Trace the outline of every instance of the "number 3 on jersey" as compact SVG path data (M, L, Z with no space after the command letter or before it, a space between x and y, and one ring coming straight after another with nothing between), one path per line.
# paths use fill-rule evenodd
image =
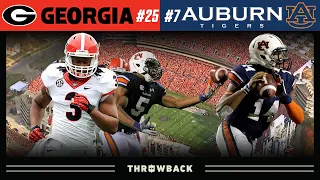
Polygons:
M131 109L131 114L135 116L139 116L143 111L144 113L145 108L144 105L148 104L150 100L151 99L146 98L142 96L141 95L136 105L136 109Z
M73 108L74 109L74 113L70 112L66 112L66 116L68 120L73 121L77 121L81 118L82 114L82 110L77 106L73 105L70 104L70 108ZM75 92L71 92L67 94L65 98L65 100L71 101L73 97L74 97L76 93Z

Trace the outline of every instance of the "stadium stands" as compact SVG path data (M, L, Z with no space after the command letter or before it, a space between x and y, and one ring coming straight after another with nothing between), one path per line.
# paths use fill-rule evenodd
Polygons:
M138 39L142 41L146 41L179 48L185 50L207 55L216 58L225 60L234 65L243 64L249 59L248 54L248 46L251 40L261 32L246 33L248 32L227 33L225 32L216 32L214 33L210 32L205 33L201 33L201 35L197 32L185 34L174 32L166 32L164 33L142 33L138 35ZM284 43L288 45L290 49L290 56L293 63L292 71L295 71L308 60L313 58L314 51L313 44L314 42L312 34L308 33L301 35L301 33L297 34L289 34L284 32L282 33L277 32L276 34L283 39ZM300 41L298 44L302 44L302 46L297 46L293 49L291 45L298 41L297 40L303 41L303 45Z
M22 135L15 131L9 126L11 125L7 125L6 128L6 144L7 148L11 149L16 152L15 154L20 153L18 154L22 153L22 154L27 152L31 150L34 145L34 143L30 142L27 138L27 137ZM21 148L17 148L17 146L19 147ZM14 145L14 147L11 146ZM10 148L11 147L13 148Z
M106 64L111 58L120 57L127 60L135 53L139 51L146 50L152 51L160 61L164 70L163 76L160 81L164 87L171 91L177 92L189 96L199 95L205 88L210 69L214 68L214 65L187 57L169 53L158 50L151 50L147 48L143 48L132 45L124 45L120 39L114 40L108 38L103 38L101 43L100 62L102 64ZM180 34L174 32L170 33L138 33L137 36L138 40L146 41L174 47L188 51L196 52L200 54L205 54L212 57L222 59L227 61L234 65L243 64L248 60L247 48L243 48L244 44L247 46L253 37L257 35L256 33L247 33L241 32L232 34L224 33L204 33L199 36L198 33ZM292 72L296 70L304 64L307 60L301 58L292 52L290 56L293 62ZM30 83L29 90L35 93L38 91L41 83L39 77ZM228 84L226 83L223 88L208 102L211 104L215 104L219 100ZM280 36L287 37L286 33L278 35ZM287 38L287 42L291 42L289 38Z

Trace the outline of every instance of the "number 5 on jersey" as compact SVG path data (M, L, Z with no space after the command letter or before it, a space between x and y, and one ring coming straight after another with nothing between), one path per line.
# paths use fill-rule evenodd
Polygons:
M66 116L68 120L73 121L77 121L81 118L82 114L82 110L77 106L73 105L70 104L70 108L73 108L74 109L74 113L70 112L66 112ZM65 100L70 101L73 99L76 94L76 92L71 92L67 94L65 98Z
M136 109L131 109L131 114L135 116L139 116L143 111L144 113L145 108L144 106L149 103L150 99L146 98L142 96L141 95L136 105Z

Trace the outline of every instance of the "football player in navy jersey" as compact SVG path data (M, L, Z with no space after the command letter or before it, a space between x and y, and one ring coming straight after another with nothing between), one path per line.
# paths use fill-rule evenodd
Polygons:
M292 63L288 57L288 51L286 45L282 42L280 38L272 34L262 34L253 39L249 46L250 62L245 65L239 65L234 67L228 76L230 83L225 94L220 100L216 108L217 113L223 121L218 128L216 138L217 144L222 156L238 156L247 157L253 155L255 148L256 141L269 126L278 110L280 104L284 104L287 110L289 117L297 124L301 124L304 120L304 114L302 109L290 96L293 92L295 85L295 78L289 71ZM260 81L266 73L272 74L278 84L276 96L268 99L261 97L255 89L256 83Z
M150 118L149 116L145 120L143 115L147 114L152 105L157 104L171 108L180 108L178 109L186 108L207 100L215 94L215 93L223 83L223 82L212 87L213 83L210 81L204 93L198 96L188 97L182 99L178 99L172 96L167 95L165 88L156 81L161 79L162 71L160 63L157 59L154 54L146 51L142 51L133 55L129 62L130 72L124 72L118 75L118 88L116 89L115 94L117 100L119 120L119 125L118 132L111 135L105 132L100 131L100 138L102 141L103 152L108 156L128 156L139 157L142 153L139 140L139 132L156 135L156 131L153 130L153 126L148 124Z

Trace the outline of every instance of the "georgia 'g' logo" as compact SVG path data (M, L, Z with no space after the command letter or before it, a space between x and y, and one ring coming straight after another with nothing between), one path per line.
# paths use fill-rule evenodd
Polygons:
M2 14L2 17L5 22L13 26L24 26L28 25L32 23L36 20L37 15L35 10L32 8L28 6L24 5L14 5L5 9Z
M288 18L286 18L286 21L291 27L299 29L305 29L311 27L316 21L315 14L316 6L307 6L303 3L305 2L298 2L296 6L286 6L286 8L288 12Z

